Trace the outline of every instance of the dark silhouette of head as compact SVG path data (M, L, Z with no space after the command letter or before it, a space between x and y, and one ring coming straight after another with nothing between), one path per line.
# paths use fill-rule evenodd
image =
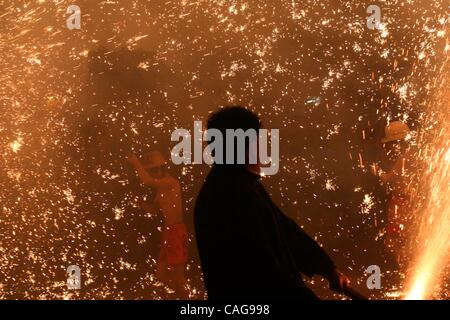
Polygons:
M258 115L251 111L241 106L225 106L217 111L212 113L209 118L207 124L207 129L215 128L221 131L224 136L226 129L241 129L245 130L252 129L259 130L261 127L261 123Z
M245 131L252 129L258 132L262 125L258 115L251 111L241 106L226 106L212 113L209 118L207 124L207 129L217 129L222 133L223 139L223 145L227 146L227 140L226 130L231 129L236 130L241 129ZM245 149L248 154L250 146L250 141L245 140ZM234 143L235 149L234 156L235 154L235 163L237 163L236 159L237 153L237 145L235 139ZM226 159L226 149L224 146L223 154Z

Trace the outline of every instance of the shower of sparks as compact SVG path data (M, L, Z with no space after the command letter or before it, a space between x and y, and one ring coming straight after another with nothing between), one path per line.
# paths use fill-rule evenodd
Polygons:
M437 110L435 117L443 117L437 122L441 125L437 127L438 133L432 142L430 148L424 156L427 167L422 180L426 183L427 192L425 204L419 208L418 213L419 223L413 248L418 253L413 262L405 299L412 300L421 300L434 297L436 292L444 290L440 286L443 277L445 282L444 270L450 266L450 215L450 160L450 131L448 127L450 104L450 93L449 88L445 87L447 94L442 95L441 101L436 101L443 110ZM443 84L448 86L448 79Z
M438 80L444 72L450 47L448 33L448 11L441 0L382 1L382 23L378 31L366 28L366 1L281 0L276 2L256 0L106 1L77 0L82 16L81 30L67 30L66 9L73 1L7 0L0 4L0 298L75 299L139 298L164 299L173 297L169 289L157 281L155 273L161 224L160 216L143 212L139 207L151 192L139 185L133 172L124 159L129 151L143 154L154 147L168 152L171 132L176 128L192 128L193 120L202 120L218 106L231 103L247 105L260 114L266 128L280 128L281 142L281 170L277 176L263 179L268 189L283 208L320 242L358 283L365 283L364 267L374 264L379 254L366 248L383 247L382 225L385 221L384 194L369 174L380 130L386 121L402 119L421 132L434 130L435 122L426 106L439 88ZM448 177L443 144L431 162L435 184L425 216L443 221L436 207L448 208L444 177ZM185 214L188 227L197 190L208 168L187 166L173 169L182 183ZM414 292L424 293L435 282L426 276L430 268L440 266L447 257L434 255L424 248L416 269ZM192 297L205 298L198 259L191 253L187 276ZM67 266L79 265L82 273L82 291L68 291L65 286ZM429 247L440 245L441 239L428 238ZM381 291L374 294L376 299L388 297ZM324 290L324 297L337 297Z
M423 241L418 249L420 253L417 263L413 266L412 275L412 283L408 291L406 299L415 300L419 300L432 297L435 290L435 286L439 281L442 276L442 270L447 266L450 246L450 201L448 195L450 191L450 178L449 171L450 157L449 136L447 136L447 141L441 150L436 151L435 159L431 159L437 162L430 164L438 166L432 169L434 172L430 182L432 188L426 209L427 211L422 219L420 234L420 239Z

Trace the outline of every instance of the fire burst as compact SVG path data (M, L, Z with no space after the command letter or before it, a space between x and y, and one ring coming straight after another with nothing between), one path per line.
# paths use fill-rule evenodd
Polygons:
M436 147L432 149L431 155L428 159L429 163L428 169L425 175L429 177L429 185L427 200L424 206L423 216L420 222L419 227L417 241L419 245L418 255L412 268L413 272L412 282L409 284L407 294L405 299L410 300L419 300L431 298L434 292L435 286L439 284L440 275L448 262L450 243L450 199L448 196L450 193L450 176L449 172L450 158L450 132L446 124L448 120L448 113L443 120L443 127L435 141ZM444 114L448 109L448 94L443 105Z

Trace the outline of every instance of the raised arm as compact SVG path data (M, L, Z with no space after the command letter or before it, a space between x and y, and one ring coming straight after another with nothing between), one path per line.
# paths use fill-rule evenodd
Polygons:
M166 178L157 179L152 177L143 166L138 158L135 154L130 154L127 159L134 167L142 183L143 183L152 187L158 188L159 187L170 186L170 180Z

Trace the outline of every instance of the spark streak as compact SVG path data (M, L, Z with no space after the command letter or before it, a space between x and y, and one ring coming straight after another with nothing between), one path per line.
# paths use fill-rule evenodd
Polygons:
M428 161L429 166L424 178L429 179L427 201L423 209L423 214L420 222L417 237L418 249L418 254L412 267L413 273L412 281L409 285L405 299L410 300L421 300L433 297L434 292L442 276L442 272L448 262L450 250L450 199L448 196L450 193L450 174L449 170L450 162L450 132L447 125L448 121L448 95L443 100L444 117L441 121L443 127L434 142L435 147L431 149L432 151Z

